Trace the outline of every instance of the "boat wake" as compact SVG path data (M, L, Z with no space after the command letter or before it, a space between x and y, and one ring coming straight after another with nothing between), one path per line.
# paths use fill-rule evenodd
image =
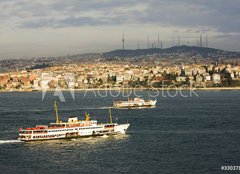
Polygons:
M103 110L111 108L114 108L112 107L85 107L83 108L77 108L63 109L59 109L59 111L75 111L90 110ZM49 109L30 109L28 110L21 110L22 113L25 114L23 113L39 112L50 112L53 110ZM6 115L14 113L18 113L21 111L19 110L14 110L10 111L0 111L0 114Z
M20 143L22 141L16 140L0 140L0 144L4 144L15 143Z
M97 110L101 109L105 109L114 108L112 107L98 107L92 108L88 107L90 108L78 108L78 110L88 110L92 109L95 110L93 109Z

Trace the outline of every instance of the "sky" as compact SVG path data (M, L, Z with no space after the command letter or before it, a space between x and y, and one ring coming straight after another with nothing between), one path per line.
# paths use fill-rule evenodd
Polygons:
M150 45L157 45L158 35L163 44L164 48L177 44L177 38L180 37L180 44L189 45L197 45L201 33L204 43L207 34L208 40L208 46L210 47L234 51L240 51L240 0L154 0L52 0L0 0L0 59L13 58L42 57L40 56L58 56L70 54L93 53L99 53L122 48L122 36L124 33L125 41L125 49L137 49L139 44L139 48L146 48L148 35L149 35Z

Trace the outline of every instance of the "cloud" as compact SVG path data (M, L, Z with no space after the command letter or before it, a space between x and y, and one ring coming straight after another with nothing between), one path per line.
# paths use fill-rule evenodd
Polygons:
M90 46L99 47L103 50L109 50L109 48L104 48L102 42L108 42L106 47L116 45L116 42L121 41L122 32L126 33L126 46L131 43L131 48L136 48L136 44L138 40L145 45L147 33L149 33L152 40L156 39L158 32L163 38L167 46L171 46L172 34L175 32L181 35L181 39L194 44L199 37L199 33L208 33L211 46L220 48L240 50L239 46L240 44L239 36L240 30L240 0L194 0L130 0L89 0L85 1L75 0L0 0L0 33L1 37L0 44L8 51L9 55L15 50L19 51L15 43L26 45L26 50L30 49L34 53L40 48L31 44L32 39L40 44L43 53L47 46L52 49L47 50L48 54L58 44L60 40L67 45L56 48L58 50L65 48L70 50L65 53L71 53L72 49L76 44L73 39L76 39L76 35L80 37L78 44L84 44L91 40ZM96 40L102 41L96 44ZM83 38L84 35L89 38ZM89 36L94 37L92 40ZM56 50L52 53L56 54Z
M108 20L100 18L84 17L68 17L64 19L53 19L55 18L48 19L41 19L37 21L25 22L21 25L21 27L26 28L33 28L50 27L60 28L65 27L76 27L89 25L94 26L107 24Z
M88 25L91 26L108 25L155 24L162 26L191 27L200 27L214 28L220 32L239 32L240 24L240 1L236 0L231 0L227 1L221 0L214 0L210 1L206 0L199 0L195 1L187 0L161 0L163 1L153 0L146 1L140 0L135 0L131 1L123 0L92 0L84 1L72 0L68 1L62 0L44 0L40 1L22 0L12 0L8 1L4 0L0 4L2 7L0 14L0 21L6 21L11 20L15 22L15 27L31 28L48 27L67 27L71 26L76 27Z
M143 23L157 23L160 25L170 25L182 27L197 27L202 28L200 27L214 28L220 32L239 32L240 24L240 1L227 1L219 0L205 1L207 0L199 1L192 1L188 0L182 1L173 0L171 1L152 1L149 6L145 13L136 17L136 20L140 21Z

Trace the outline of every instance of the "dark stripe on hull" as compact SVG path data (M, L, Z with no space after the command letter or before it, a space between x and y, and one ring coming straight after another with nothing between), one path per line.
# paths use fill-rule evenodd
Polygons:
M113 106L116 108L148 108L155 107L155 105L146 105L142 106Z
M89 135L83 136L78 136L68 137L56 138L42 139L36 139L24 140L20 140L18 141L29 142L39 141L54 140L58 140L69 139L84 138L94 137L108 135L116 135L121 133L114 132L112 133L98 134Z

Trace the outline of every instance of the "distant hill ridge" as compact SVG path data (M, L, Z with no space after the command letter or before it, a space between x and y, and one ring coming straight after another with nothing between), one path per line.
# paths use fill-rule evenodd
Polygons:
M226 58L240 58L240 52L225 51L223 50L212 48L203 47L191 46L184 45L180 46L176 46L162 49L158 48L142 49L130 50L124 49L126 50L114 50L109 52L103 53L103 56L107 58L120 57L128 57L143 56L155 54L164 55L172 55L185 54L189 56L194 56L199 55L203 57L208 57L212 58L216 57L223 56Z

